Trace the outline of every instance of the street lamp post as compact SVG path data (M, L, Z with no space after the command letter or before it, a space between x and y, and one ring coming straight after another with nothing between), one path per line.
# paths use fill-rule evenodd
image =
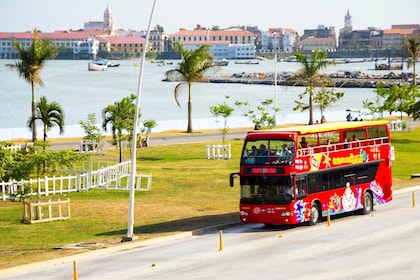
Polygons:
M277 53L275 53L275 63L274 61L275 66L274 77L275 95L275 102L274 119L274 124L276 128L277 126L277 103L278 105L277 98L278 93L277 88Z
M141 65L140 69L138 87L137 92L136 105L133 128L132 139L131 167L129 182L130 190L129 200L128 219L128 226L126 235L122 238L122 242L130 241L138 239L133 233L134 221L134 209L135 187L136 163L137 132L138 128L138 116L140 108L140 102L143 76L145 61L149 38L152 19L156 3L156 0L154 0L151 12L146 35L144 47L143 48Z

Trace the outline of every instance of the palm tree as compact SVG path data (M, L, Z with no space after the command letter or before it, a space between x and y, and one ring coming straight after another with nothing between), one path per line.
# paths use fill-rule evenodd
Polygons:
M405 46L408 52L411 57L411 60L408 60L408 68L410 68L412 63L413 67L414 85L416 85L416 63L419 57L420 53L420 43L418 34L417 33L414 37L408 38L406 40L406 44Z
M47 132L50 131L53 126L56 125L59 127L59 133L62 134L64 133L64 113L63 109L59 103L55 102L48 103L48 102L45 96L41 96L40 101L36 106L36 113L35 117L30 117L28 121L28 127L32 129L35 126L36 120L40 120L43 124L43 139L45 143L47 136Z
M167 79L169 80L182 81L175 86L174 93L175 101L180 108L180 104L178 98L181 87L187 85L188 87L188 119L187 132L189 133L193 132L192 123L192 100L191 89L192 83L204 80L205 78L204 73L212 68L217 69L213 64L213 60L209 52L209 45L202 45L198 48L194 50L186 50L182 44L183 43L176 43L175 48L182 57L183 58L178 68L172 69L165 73Z
M103 120L102 127L105 132L109 124L111 125L111 130L113 139L115 144L118 144L119 153L119 157L120 163L122 160L122 141L127 137L122 133L126 130L128 135L132 135L133 123L134 125L135 104L132 102L136 100L136 95L132 94L129 96L124 98L119 102L114 102L114 104L110 104L102 110L102 114ZM137 117L140 118L140 115Z
M6 66L16 70L19 76L29 83L31 86L32 99L31 112L32 119L35 119L36 115L35 83L42 87L44 84L41 78L41 72L47 60L56 57L57 52L53 45L51 40L43 39L39 38L38 32L35 28L33 31L33 40L31 45L27 50L19 43L13 40L12 43L19 53L19 61L15 62L15 64L7 64ZM34 142L37 138L36 125L34 121L32 128L32 141Z
M318 49L310 57L300 52L296 52L295 54L297 62L301 63L302 67L295 76L295 78L300 79L304 81L308 87L306 92L310 93L309 94L309 103L308 107L309 111L309 125L313 125L313 100L314 88L322 83L326 83L321 81L326 76L318 74L320 70L325 68L331 63L326 60L327 54L324 50Z

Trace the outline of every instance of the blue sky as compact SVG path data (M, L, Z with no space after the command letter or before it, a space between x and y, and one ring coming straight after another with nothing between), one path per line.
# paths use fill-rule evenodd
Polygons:
M302 34L304 29L315 29L318 25L335 26L337 33L344 25L344 17L348 9L353 18L353 29L365 29L369 27L375 27L383 29L390 28L392 24L420 24L420 19L417 15L420 8L418 0L395 1L385 0L298 0L285 1L281 0L262 0L258 1L242 0L157 0L152 25L160 24L168 34L177 32L179 28L193 29L198 23L207 28L217 24L222 28L234 25L255 25L264 30L273 27L293 28ZM112 11L116 28L143 30L147 28L153 0L7 0L0 0L0 32L21 32L36 28L45 32L68 29L81 29L85 21L101 20L108 3Z

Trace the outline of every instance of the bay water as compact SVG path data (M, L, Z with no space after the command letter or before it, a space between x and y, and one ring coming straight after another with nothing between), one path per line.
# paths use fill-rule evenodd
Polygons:
M82 119L85 122L89 113L95 113L98 125L102 123L102 111L108 104L112 104L133 93L137 95L140 68L136 60L115 61L121 65L102 72L88 72L88 60L54 60L47 62L41 74L45 87L36 86L35 90L36 100L45 95L49 102L58 102L64 109L66 126L64 134L60 136L56 127L47 134L51 138L84 136L79 123ZM217 122L212 116L209 107L226 102L235 109L228 121L229 128L242 127L253 127L251 120L242 116L244 112L234 105L234 101L248 101L251 108L255 108L263 101L269 98L277 100L277 105L280 109L276 116L277 124L290 123L308 123L308 112L294 112L293 108L298 97L306 88L300 87L241 84L194 83L192 87L193 129L198 130L219 128L222 124ZM140 103L141 121L152 119L157 122L157 127L153 128L152 132L175 130L185 131L187 126L187 87L183 88L179 97L181 108L176 105L173 91L177 82L164 82L165 72L177 66L178 61L170 61L174 64L163 65L146 61L144 72ZM15 60L0 60L0 140L10 140L22 138L31 138L31 131L25 127L31 111L31 89L29 84L17 75L18 73L5 66ZM349 88L335 90L345 92L344 98L324 113L328 121L345 120L346 109L362 109L362 100L368 99L373 101L375 97L373 89ZM238 73L260 73L290 71L294 72L300 68L300 64L287 62L275 63L271 60L263 60L254 65L236 64L232 61L218 72L210 74L216 76ZM359 71L378 74L379 71L374 71L374 62L331 65L323 72L330 73L340 71ZM314 121L320 118L319 110L314 109ZM40 124L38 135L42 135Z

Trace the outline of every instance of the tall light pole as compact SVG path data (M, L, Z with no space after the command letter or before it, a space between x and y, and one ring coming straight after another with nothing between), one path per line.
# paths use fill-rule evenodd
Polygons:
M275 106L274 119L275 127L277 127L277 95L278 91L277 93L277 53L275 53L275 60L274 64L275 64L274 78L275 94Z
M126 235L122 238L122 242L130 241L138 239L133 233L134 221L134 209L135 187L136 163L137 140L138 122L138 116L140 108L140 103L142 84L146 53L147 51L150 32L151 24L153 16L156 3L156 0L154 0L151 12L144 44L140 69L138 85L136 103L136 107L135 111L133 128L132 141L131 167L130 178L129 176L130 193L129 198L128 221L128 226Z

